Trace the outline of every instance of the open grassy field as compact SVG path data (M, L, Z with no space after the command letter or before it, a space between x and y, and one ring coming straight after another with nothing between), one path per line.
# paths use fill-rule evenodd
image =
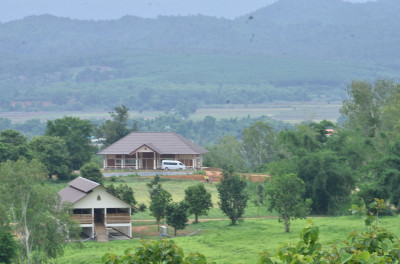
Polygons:
M306 222L306 219L296 220L292 222L290 233L285 233L283 223L279 223L276 216L268 212L265 208L261 208L259 219L257 209L250 201L243 218L236 226L229 226L230 222L217 207L218 195L215 184L205 184L206 188L211 192L214 205L208 216L199 217L203 222L188 225L185 230L178 231L178 236L173 238L186 254L193 252L203 253L209 260L218 263L256 263L260 252L267 250L275 253L278 246L284 243L294 243L298 240L300 232ZM157 239L159 234L154 218L147 212L137 214L132 217L133 235L135 239L129 240L112 241L105 243L90 242L69 244L63 257L57 259L57 263L101 263L101 257L108 252L122 254L126 248L138 246L140 239ZM341 239L345 239L347 234L352 231L357 230L361 232L366 230L362 218L353 216L343 216L341 217L310 217L320 229L320 238L323 243L331 242ZM121 177L113 184L127 184L134 189L136 200L140 203L148 204L149 200L146 185L152 178L134 177ZM170 192L174 201L179 201L184 198L184 189L199 182L189 180L167 179L163 178L161 182L164 188ZM400 235L400 217L384 217L380 226L387 228L395 234ZM56 183L49 186L57 191L64 187L67 183ZM174 234L171 227L168 234ZM111 184L108 179L104 185Z
M275 119L291 123L299 123L305 120L321 121L325 119L335 122L339 116L339 110L341 102L328 102L321 100L322 101L302 102L273 102L261 105L218 105L200 108L188 118L195 121L203 120L205 116L209 115L218 119L227 118L238 118L250 116L252 119L264 115L269 116ZM34 112L1 112L0 117L11 119L15 123L24 122L31 119L39 119L43 121L51 120L61 118L65 116L72 116L79 117L83 119L102 119L109 118L109 113L105 110L92 110L90 111L52 111L46 112L42 111ZM132 118L141 117L149 119L166 114L161 111L144 111L140 113L136 111L129 111Z
M230 226L228 221L210 221L189 225L188 229L195 230L201 229L201 231L192 236L179 236L175 238L171 238L183 249L185 254L192 252L199 252L206 256L210 261L214 261L219 264L250 263L256 263L260 252L268 250L272 253L276 253L277 248L284 243L294 243L298 241L300 232L307 220L297 220L292 222L290 233L285 233L283 224L278 222L277 219L246 219L242 222L240 222L235 226ZM101 257L108 252L113 252L121 255L127 247L135 247L140 244L138 238L133 240L113 241L106 243L87 242L79 244L71 243L67 248L64 256L58 259L58 263L101 263ZM366 230L365 229L362 219L358 217L346 216L348 217L318 217L312 218L316 226L320 227L320 238L323 243L333 242L338 240L345 239L348 233L355 230L362 232ZM399 217L384 217L381 225L398 235L400 235Z

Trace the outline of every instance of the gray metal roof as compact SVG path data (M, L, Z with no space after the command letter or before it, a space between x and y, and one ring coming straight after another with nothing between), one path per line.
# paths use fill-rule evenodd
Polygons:
M69 183L69 186L65 188L58 192L58 193L61 197L61 201L64 202L68 201L74 204L85 197L90 194L93 189L101 185L97 183L87 179L80 177L78 177ZM131 205L130 204L111 194L109 195L111 195L117 199L124 203L129 207L131 207ZM103 185L102 188L104 188Z
M59 195L61 196L61 201L64 202L68 201L69 202L74 203L80 200L89 194L69 186L59 191Z
M100 184L82 177L77 177L77 178L70 182L69 185L70 186L75 188L84 192L88 192L100 185Z
M144 145L148 146L155 151L160 154L203 154L208 152L207 150L200 146L190 141L175 133L171 132L133 132L101 151L97 154L103 155L110 154L123 154L128 155L132 153Z
M78 177L69 183L69 186L59 191L59 195L61 196L61 200L62 202L67 201L74 203L80 200L86 196L95 188L101 184L97 183L87 179L80 177Z

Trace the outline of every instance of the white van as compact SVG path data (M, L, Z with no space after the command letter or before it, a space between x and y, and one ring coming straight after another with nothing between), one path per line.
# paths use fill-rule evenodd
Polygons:
M162 160L162 162L161 169L166 170L176 170L180 169L185 170L186 168L186 167L182 162L174 160Z

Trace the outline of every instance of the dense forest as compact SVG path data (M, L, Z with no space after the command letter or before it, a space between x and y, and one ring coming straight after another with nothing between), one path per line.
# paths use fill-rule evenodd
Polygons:
M161 16L155 19L147 19L129 16L116 20L92 21L81 21L47 15L27 17L23 19L0 24L0 54L2 58L0 65L0 111L21 110L27 111L44 110L63 110L108 109L123 104L134 110L158 110L167 111L176 108L184 115L195 111L197 107L220 104L258 104L281 100L291 101L330 100L344 100L346 87L353 80L374 80L384 78L398 79L400 66L398 61L399 25L397 15L400 11L400 2L393 0L383 0L361 4L350 3L337 0L316 0L296 1L280 0L268 6L233 20L203 16Z

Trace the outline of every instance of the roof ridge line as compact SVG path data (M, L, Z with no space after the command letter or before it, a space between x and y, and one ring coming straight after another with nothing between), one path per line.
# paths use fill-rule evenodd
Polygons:
M89 181L98 185L102 185L101 184L88 179L81 176L79 176L76 178L81 178L85 180Z
M193 148L190 144L187 144L187 141L191 143L192 144L196 144L187 139L174 132L170 132L173 133L181 139L182 139L183 142L191 149L196 152L197 152L197 150Z

